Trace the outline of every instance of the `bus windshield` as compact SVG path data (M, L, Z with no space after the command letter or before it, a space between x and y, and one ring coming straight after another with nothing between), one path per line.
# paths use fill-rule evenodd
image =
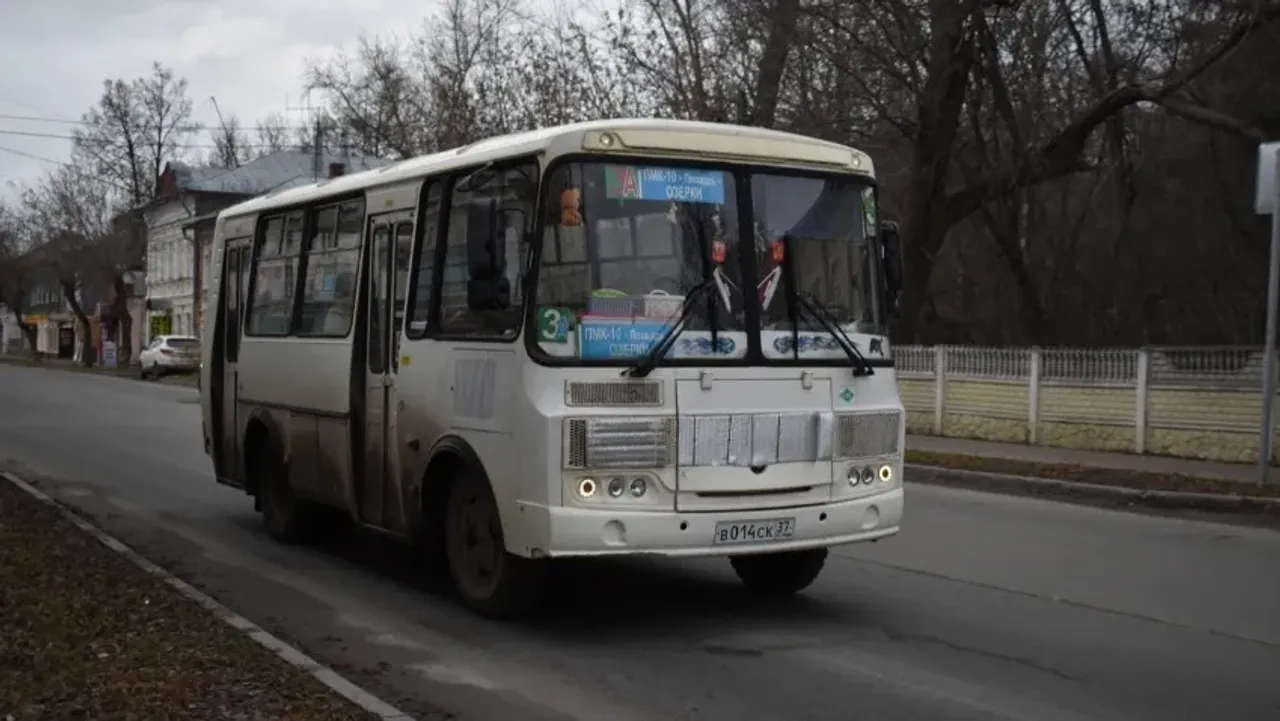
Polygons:
M740 171L728 166L651 162L636 166L597 161L560 164L544 182L545 224L537 275L534 339L547 356L630 363L642 358L680 316L686 297L697 294L686 320L665 358L744 359L749 332L759 332L765 358L793 358L796 344L803 358L830 358L834 364L848 358L821 325L803 317L794 333L789 315L779 241L786 236L794 272L794 288L832 314L833 320L849 333L877 333L875 249L868 239L874 239L874 192L868 183L855 179ZM739 187L749 183L752 228L740 229ZM760 328L747 328L746 303L756 303ZM755 268L756 278L744 278L744 268ZM743 263L742 253L752 253L755 263Z

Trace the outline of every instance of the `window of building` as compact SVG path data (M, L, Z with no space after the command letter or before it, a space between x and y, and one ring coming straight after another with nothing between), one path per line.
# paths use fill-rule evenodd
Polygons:
M440 327L444 334L474 337L495 337L507 340L517 337L521 325L522 275L528 249L523 237L532 230L537 177L537 163L529 162L505 170L481 171L486 177L476 178L468 189L452 188L446 221L446 246L440 292Z
M302 306L297 334L301 336L320 337L345 337L349 332L354 314L357 284L360 242L364 221L364 200L353 200L342 204L317 209L311 235L305 250L305 276L302 293Z

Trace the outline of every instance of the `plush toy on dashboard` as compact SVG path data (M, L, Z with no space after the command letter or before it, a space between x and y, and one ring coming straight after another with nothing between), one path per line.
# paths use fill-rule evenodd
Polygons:
M561 211L560 225L568 227L577 227L583 225L583 219L581 211L581 190L576 187L565 188L560 195Z

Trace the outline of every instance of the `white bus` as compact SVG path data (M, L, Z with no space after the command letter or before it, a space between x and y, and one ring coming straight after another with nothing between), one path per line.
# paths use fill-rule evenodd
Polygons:
M905 426L885 327L902 287L897 228L878 222L873 167L869 156L849 147L773 130L706 123L646 119L586 122L507 136L254 199L224 210L217 221L201 380L205 444L220 482L251 493L272 537L298 543L347 522L417 546L425 564L449 573L464 604L485 615L506 616L528 609L538 597L550 558L617 555L726 556L747 588L765 594L794 594L816 580L830 547L897 534L903 510L902 459Z

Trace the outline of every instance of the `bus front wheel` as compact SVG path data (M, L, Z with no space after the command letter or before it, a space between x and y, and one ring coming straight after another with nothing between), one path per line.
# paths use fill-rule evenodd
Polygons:
M811 585L819 577L829 552L824 548L806 550L752 555L733 556L729 559L733 569L748 590L758 595L770 597L784 597L794 595Z
M545 584L546 568L545 563L524 558L507 552L496 501L488 484L473 475L463 472L455 480L450 491L445 518L445 543L449 570L457 592L466 606L483 615L494 618L511 618L529 611L539 599Z

